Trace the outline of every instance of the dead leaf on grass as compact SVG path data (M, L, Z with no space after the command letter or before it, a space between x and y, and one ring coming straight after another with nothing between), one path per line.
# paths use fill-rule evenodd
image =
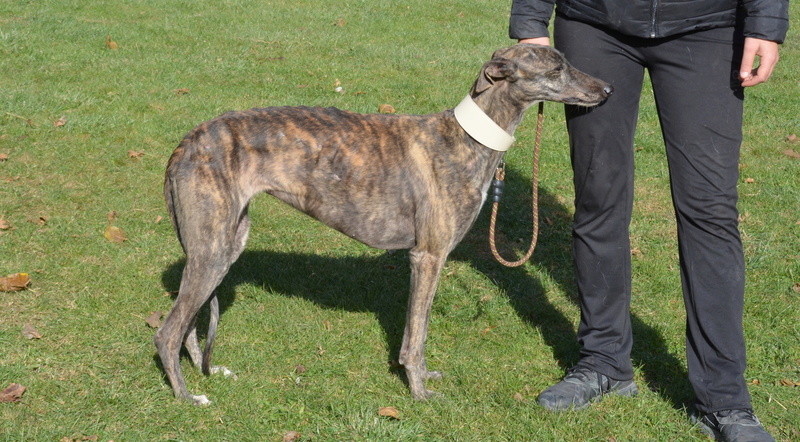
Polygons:
M779 382L782 386L791 387L796 387L800 386L800 382L796 382L790 379L783 379Z
M4 153L0 153L0 162L3 162L8 160L9 159L9 155Z
M10 222L2 216L0 216L0 230L8 230L12 228L12 226Z
M17 402L20 400L26 389L26 387L16 383L11 383L7 388L0 392L0 402Z
M104 237L109 241L113 243L121 243L127 240L127 236L124 230L111 224L108 224L104 232Z
M161 324L161 319L163 315L164 314L160 311L153 311L146 319L145 317L145 322L152 328L159 328Z
M795 151L792 149L787 149L783 151L783 154L787 156L792 158L796 158L800 159L800 152Z
M106 39L106 44L107 48L113 50L117 50L118 48L118 44L112 40L111 36L107 34Z
M745 183L751 184L755 183L755 180L752 178L749 177L744 179Z
M399 413L397 409L393 407L381 407L378 411L378 415L384 417L386 417L394 419L399 420Z
M138 159L144 156L146 152L142 151L129 150L128 152L128 156L129 158Z
M31 217L26 220L29 222L35 224L39 226L44 226L47 224L48 218L47 216L41 215L42 216L35 217Z
M796 293L800 293L800 283L795 283L794 285L793 283L792 290Z
M186 88L179 88L174 91L176 95L180 96L181 95L185 95L190 93L190 89Z
M379 113L386 114L392 114L396 113L396 110L392 105L388 104L381 104L378 109Z
M43 338L41 334L35 327L30 324L25 324L25 325L22 330L22 335L28 339L38 339Z
M0 277L0 291L17 291L22 290L27 288L30 283L30 278L29 274L25 273L15 273L17 274L12 274L5 277Z
M525 401L524 397L521 393L517 392L513 395L513 399L518 402L523 402Z
M482 330L480 334L483 336L487 335L490 332L497 327L496 324L495 326L491 326L486 328Z
M800 138L795 134L789 134L791 135L787 135L786 140L789 142L800 142Z
M60 127L64 126L67 122L67 120L66 116L61 116L58 120L54 120L53 122L53 126L57 128Z
M96 435L92 435L90 436L63 437L59 442L85 442L83 441L95 442L99 440L98 436Z
M301 433L294 431L289 431L283 436L282 441L285 442L293 442L298 441L301 437Z

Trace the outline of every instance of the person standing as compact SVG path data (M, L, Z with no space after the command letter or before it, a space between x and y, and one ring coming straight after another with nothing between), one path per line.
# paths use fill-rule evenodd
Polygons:
M746 360L743 331L744 257L738 226L737 188L742 129L744 90L768 80L778 60L778 47L788 31L788 0L513 0L508 36L523 43L550 44L548 28L555 7L553 41L575 67L614 85L614 94L603 104L593 109L565 106L574 177L575 205L573 232L573 253L581 313L579 326L580 360L561 381L541 393L537 402L549 410L583 409L608 394L634 396L637 392L630 355L633 341L630 316L631 272L629 228L633 204L634 135L645 70L650 76L665 144L677 227L681 279L687 316L686 345L689 378L696 396L694 418L702 431L722 441L774 440L754 415L744 375Z

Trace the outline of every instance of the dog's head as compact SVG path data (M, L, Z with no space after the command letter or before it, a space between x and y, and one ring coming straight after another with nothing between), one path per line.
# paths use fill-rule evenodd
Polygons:
M531 44L519 44L498 50L494 53L491 60L484 64L471 92L473 96L483 93L490 89L500 87L507 88L509 93L516 99L531 104L537 101L552 101L582 106L594 106L600 104L611 95L613 89L611 85L574 68L559 51L551 47Z

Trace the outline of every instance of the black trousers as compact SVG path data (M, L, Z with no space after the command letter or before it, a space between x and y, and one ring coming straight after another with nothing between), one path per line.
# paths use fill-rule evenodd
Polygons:
M554 23L554 43L577 68L613 84L614 92L607 102L593 109L566 106L575 189L573 249L581 311L578 337L582 348L580 365L590 367L615 380L632 379L630 302L631 296L631 252L629 232L634 192L634 135L645 70L649 73L666 148L674 209L677 221L681 278L686 310L686 345L689 378L696 394L698 411L711 412L725 409L750 408L750 398L744 377L746 361L742 324L744 293L744 258L738 226L737 198L738 166L742 136L743 90L735 78L739 66L743 41L731 27L703 31L662 39L632 38L559 16Z

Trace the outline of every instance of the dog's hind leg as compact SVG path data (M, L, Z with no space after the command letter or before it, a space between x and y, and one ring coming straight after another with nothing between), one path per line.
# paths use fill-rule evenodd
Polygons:
M210 317L207 337L201 363L195 361L196 365L200 366L204 374L208 375L217 373L221 373L228 378L239 379L232 371L223 366L215 366L211 365L211 359L213 352L213 348L219 317L219 303L215 292L210 299ZM248 212L249 204L242 211L238 219L233 245L233 249L230 257L229 266L233 264L239 257L244 250L249 234L251 224ZM197 340L195 331L195 341Z
M188 348L194 359L199 345L196 341L196 332L192 326L200 309L213 295L213 291L219 284L242 248L241 241L246 235L238 233L241 217L224 215L225 209L220 210L207 210L205 219L199 214L183 217L180 224L182 241L187 255L186 266L184 270L178 296L162 325L155 335L154 340L166 374L175 393L176 397L189 400L198 405L210 403L204 395L192 395L188 392L180 367L180 348L185 339L189 341ZM218 315L218 305L215 298L212 302L212 321L216 322Z
M435 371L428 371L425 356L425 342L427 337L432 303L438 283L440 273L447 257L446 253L435 253L416 249L412 249L409 255L411 263L411 290L408 305L407 317L399 361L404 366L412 397L423 400L440 394L425 388L425 380L430 379L438 379L442 377L442 373Z

